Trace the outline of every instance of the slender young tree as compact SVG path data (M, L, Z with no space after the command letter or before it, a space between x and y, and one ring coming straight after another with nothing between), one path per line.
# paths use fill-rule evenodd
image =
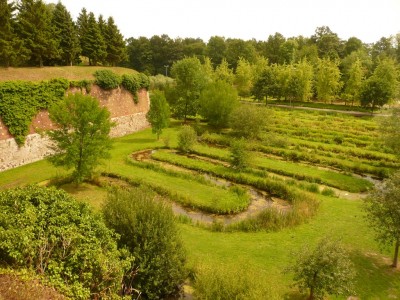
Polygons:
M201 92L204 87L206 80L202 66L199 59L195 57L185 58L174 63L171 72L176 81L175 93L177 98L170 104L173 110L175 115L186 120L189 115L195 116L198 112L199 106L199 97Z
M353 286L352 280L355 274L353 266L343 245L336 241L331 241L324 237L313 250L307 247L294 254L296 261L287 270L293 272L295 284L301 291L309 290L309 300L320 299L322 300L326 294L335 295L351 295Z
M235 80L235 84L238 91L239 96L243 97L247 97L250 96L251 91L253 83L253 76L252 67L248 61L242 58L239 58L238 65L236 69Z
M316 82L315 82L317 93L318 99L323 101L334 100L340 89L342 85L340 78L341 74L337 63L327 58L323 58L318 60L316 75Z
M80 53L80 49L78 35L76 27L74 23L70 14L64 5L60 2L58 2L54 9L52 21L53 25L58 32L57 36L59 37L60 63L64 65L68 65L72 66L74 61Z
M150 102L150 108L146 116L147 119L152 126L152 132L156 134L158 140L161 133L163 129L168 127L169 123L170 113L170 109L165 97L164 93L156 90L157 91L153 91L150 97L151 101Z
M56 154L50 158L50 161L57 166L63 166L67 169L73 168L74 171L72 175L75 182L79 183L91 177L95 169L100 164L101 159L108 158L111 147L111 139L108 135L113 124L110 120L110 112L105 108L101 108L97 99L77 93L66 97L65 100L58 103L51 107L49 111L51 120L57 125L59 129L49 132L50 138L54 141L55 145Z

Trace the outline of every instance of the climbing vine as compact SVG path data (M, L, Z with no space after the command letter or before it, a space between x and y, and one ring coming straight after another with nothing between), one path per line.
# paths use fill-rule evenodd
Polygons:
M54 79L49 81L43 81L39 83L20 81L13 81L0 83L0 115L2 120L7 127L11 135L13 135L18 145L23 145L26 137L29 131L29 127L33 118L40 109L47 109L55 102L61 100L64 96L69 84L68 80L64 79Z
M89 80L71 81L60 78L42 82L12 81L0 82L0 117L19 146L23 145L29 132L29 127L33 119L38 112L43 109L47 109L54 103L61 100L69 87L75 87L86 90L86 94L90 92L93 81ZM133 95L136 104L138 101L137 91L142 88L149 89L149 78L144 74L140 73L132 75L123 75L122 78L108 70L96 71L97 74L95 83L103 88L108 87L107 89L118 87L120 83L125 88ZM110 84L110 78L112 79Z

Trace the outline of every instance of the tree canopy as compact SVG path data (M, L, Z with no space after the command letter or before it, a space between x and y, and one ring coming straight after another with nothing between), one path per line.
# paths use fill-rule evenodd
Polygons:
M111 139L109 135L112 124L109 111L105 108L101 108L97 99L78 93L76 94L68 95L64 100L57 103L49 109L49 115L51 120L57 125L58 129L48 132L49 136L55 144L55 155L50 157L50 161L57 166L62 166L67 169L74 168L72 176L74 180L79 183L86 179L90 179L95 169L100 164L101 159L108 158L111 147Z

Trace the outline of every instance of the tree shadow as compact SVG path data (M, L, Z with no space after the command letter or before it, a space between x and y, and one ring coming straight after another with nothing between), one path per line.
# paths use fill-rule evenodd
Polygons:
M355 284L357 296L361 299L370 299L374 298L379 299L389 299L393 297L398 298L400 295L400 281L399 277L400 273L400 269L394 269L391 265L391 260L377 253L362 253L359 251L354 251L350 253L350 257L355 266L356 272Z
M120 143L139 144L150 143L153 143L158 140L157 139L139 138L132 138L130 139L126 139L118 141Z

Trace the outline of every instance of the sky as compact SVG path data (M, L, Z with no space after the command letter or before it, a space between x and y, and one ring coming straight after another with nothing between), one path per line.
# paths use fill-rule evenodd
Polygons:
M114 0L110 1L92 0L61 0L75 20L84 6L88 12L93 12L97 17L101 14L106 18L112 16L121 32L125 38L145 36L149 38L154 35L167 34L170 38L185 37L200 38L207 42L211 36L221 36L228 38L267 40L268 36L278 32L287 38L302 35L307 38L313 35L317 27L327 26L343 40L353 36L357 37L365 43L372 43L377 41L382 37L387 37L400 33L400 0L229 0ZM44 0L48 3L57 3L59 0Z

